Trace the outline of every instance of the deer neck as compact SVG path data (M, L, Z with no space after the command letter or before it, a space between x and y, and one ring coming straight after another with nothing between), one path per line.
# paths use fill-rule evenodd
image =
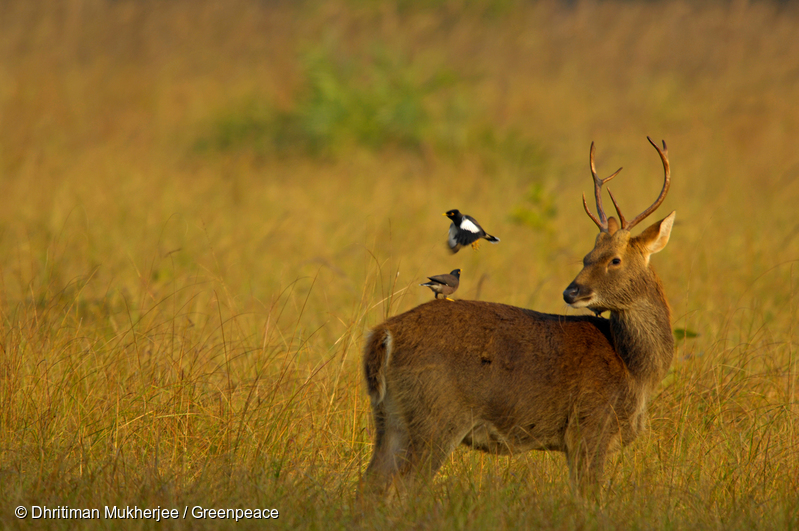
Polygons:
M617 351L632 376L651 391L662 379L668 370L672 360L674 345L670 319L670 310L658 278L654 277L652 283L647 286L650 292L646 296L634 301L625 309L611 312L611 327Z

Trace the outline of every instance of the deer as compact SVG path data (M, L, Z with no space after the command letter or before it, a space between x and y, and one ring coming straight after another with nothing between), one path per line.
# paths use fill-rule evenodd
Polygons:
M577 494L600 489L607 456L632 442L648 427L647 404L671 365L674 347L670 310L661 281L650 264L650 256L666 247L674 223L675 211L635 236L630 232L662 204L670 187L670 169L666 142L660 147L647 137L659 154L664 170L663 188L654 203L630 221L625 218L609 190L618 218L606 216L602 203L602 186L622 170L600 180L595 169L593 142L589 151L597 214L591 213L583 193L583 208L600 230L592 250L583 258L582 269L562 293L569 307L590 309L594 314L548 314L504 304L471 300L433 300L386 320L372 329L364 343L363 368L375 426L374 451L359 487L372 494L400 493L431 480L454 449L460 444L497 455L513 455L530 450L565 452L570 484Z

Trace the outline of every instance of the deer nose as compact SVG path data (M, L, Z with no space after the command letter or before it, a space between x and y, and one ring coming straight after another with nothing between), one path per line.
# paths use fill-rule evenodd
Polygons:
M569 304L572 304L581 298L581 286L573 282L564 290L563 295L564 301Z

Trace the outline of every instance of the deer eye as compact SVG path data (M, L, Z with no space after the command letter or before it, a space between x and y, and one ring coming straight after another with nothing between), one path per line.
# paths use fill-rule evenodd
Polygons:
M620 265L621 263L621 259L617 257L618 258L613 258L611 262L612 265Z

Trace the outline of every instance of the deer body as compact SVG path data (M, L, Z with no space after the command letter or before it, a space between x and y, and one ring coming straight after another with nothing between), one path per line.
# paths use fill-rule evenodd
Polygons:
M376 445L364 479L372 490L382 491L396 479L405 484L433 476L450 452L460 443L494 454L513 454L533 449L565 452L572 480L578 488L599 482L607 453L633 441L646 427L646 405L671 364L673 345L669 309L661 284L649 262L649 256L666 246L674 219L674 213L632 238L629 229L658 206L668 187L669 171L665 152L659 149L666 173L666 184L657 203L628 225L619 211L622 227L604 215L598 189L602 183L593 170L593 145L590 160L597 188L599 219L592 217L601 229L593 250L584 258L584 268L562 294L567 303L599 312L609 310L610 317L551 315L501 304L475 301L432 301L390 319L373 329L365 344L364 369L376 427Z

